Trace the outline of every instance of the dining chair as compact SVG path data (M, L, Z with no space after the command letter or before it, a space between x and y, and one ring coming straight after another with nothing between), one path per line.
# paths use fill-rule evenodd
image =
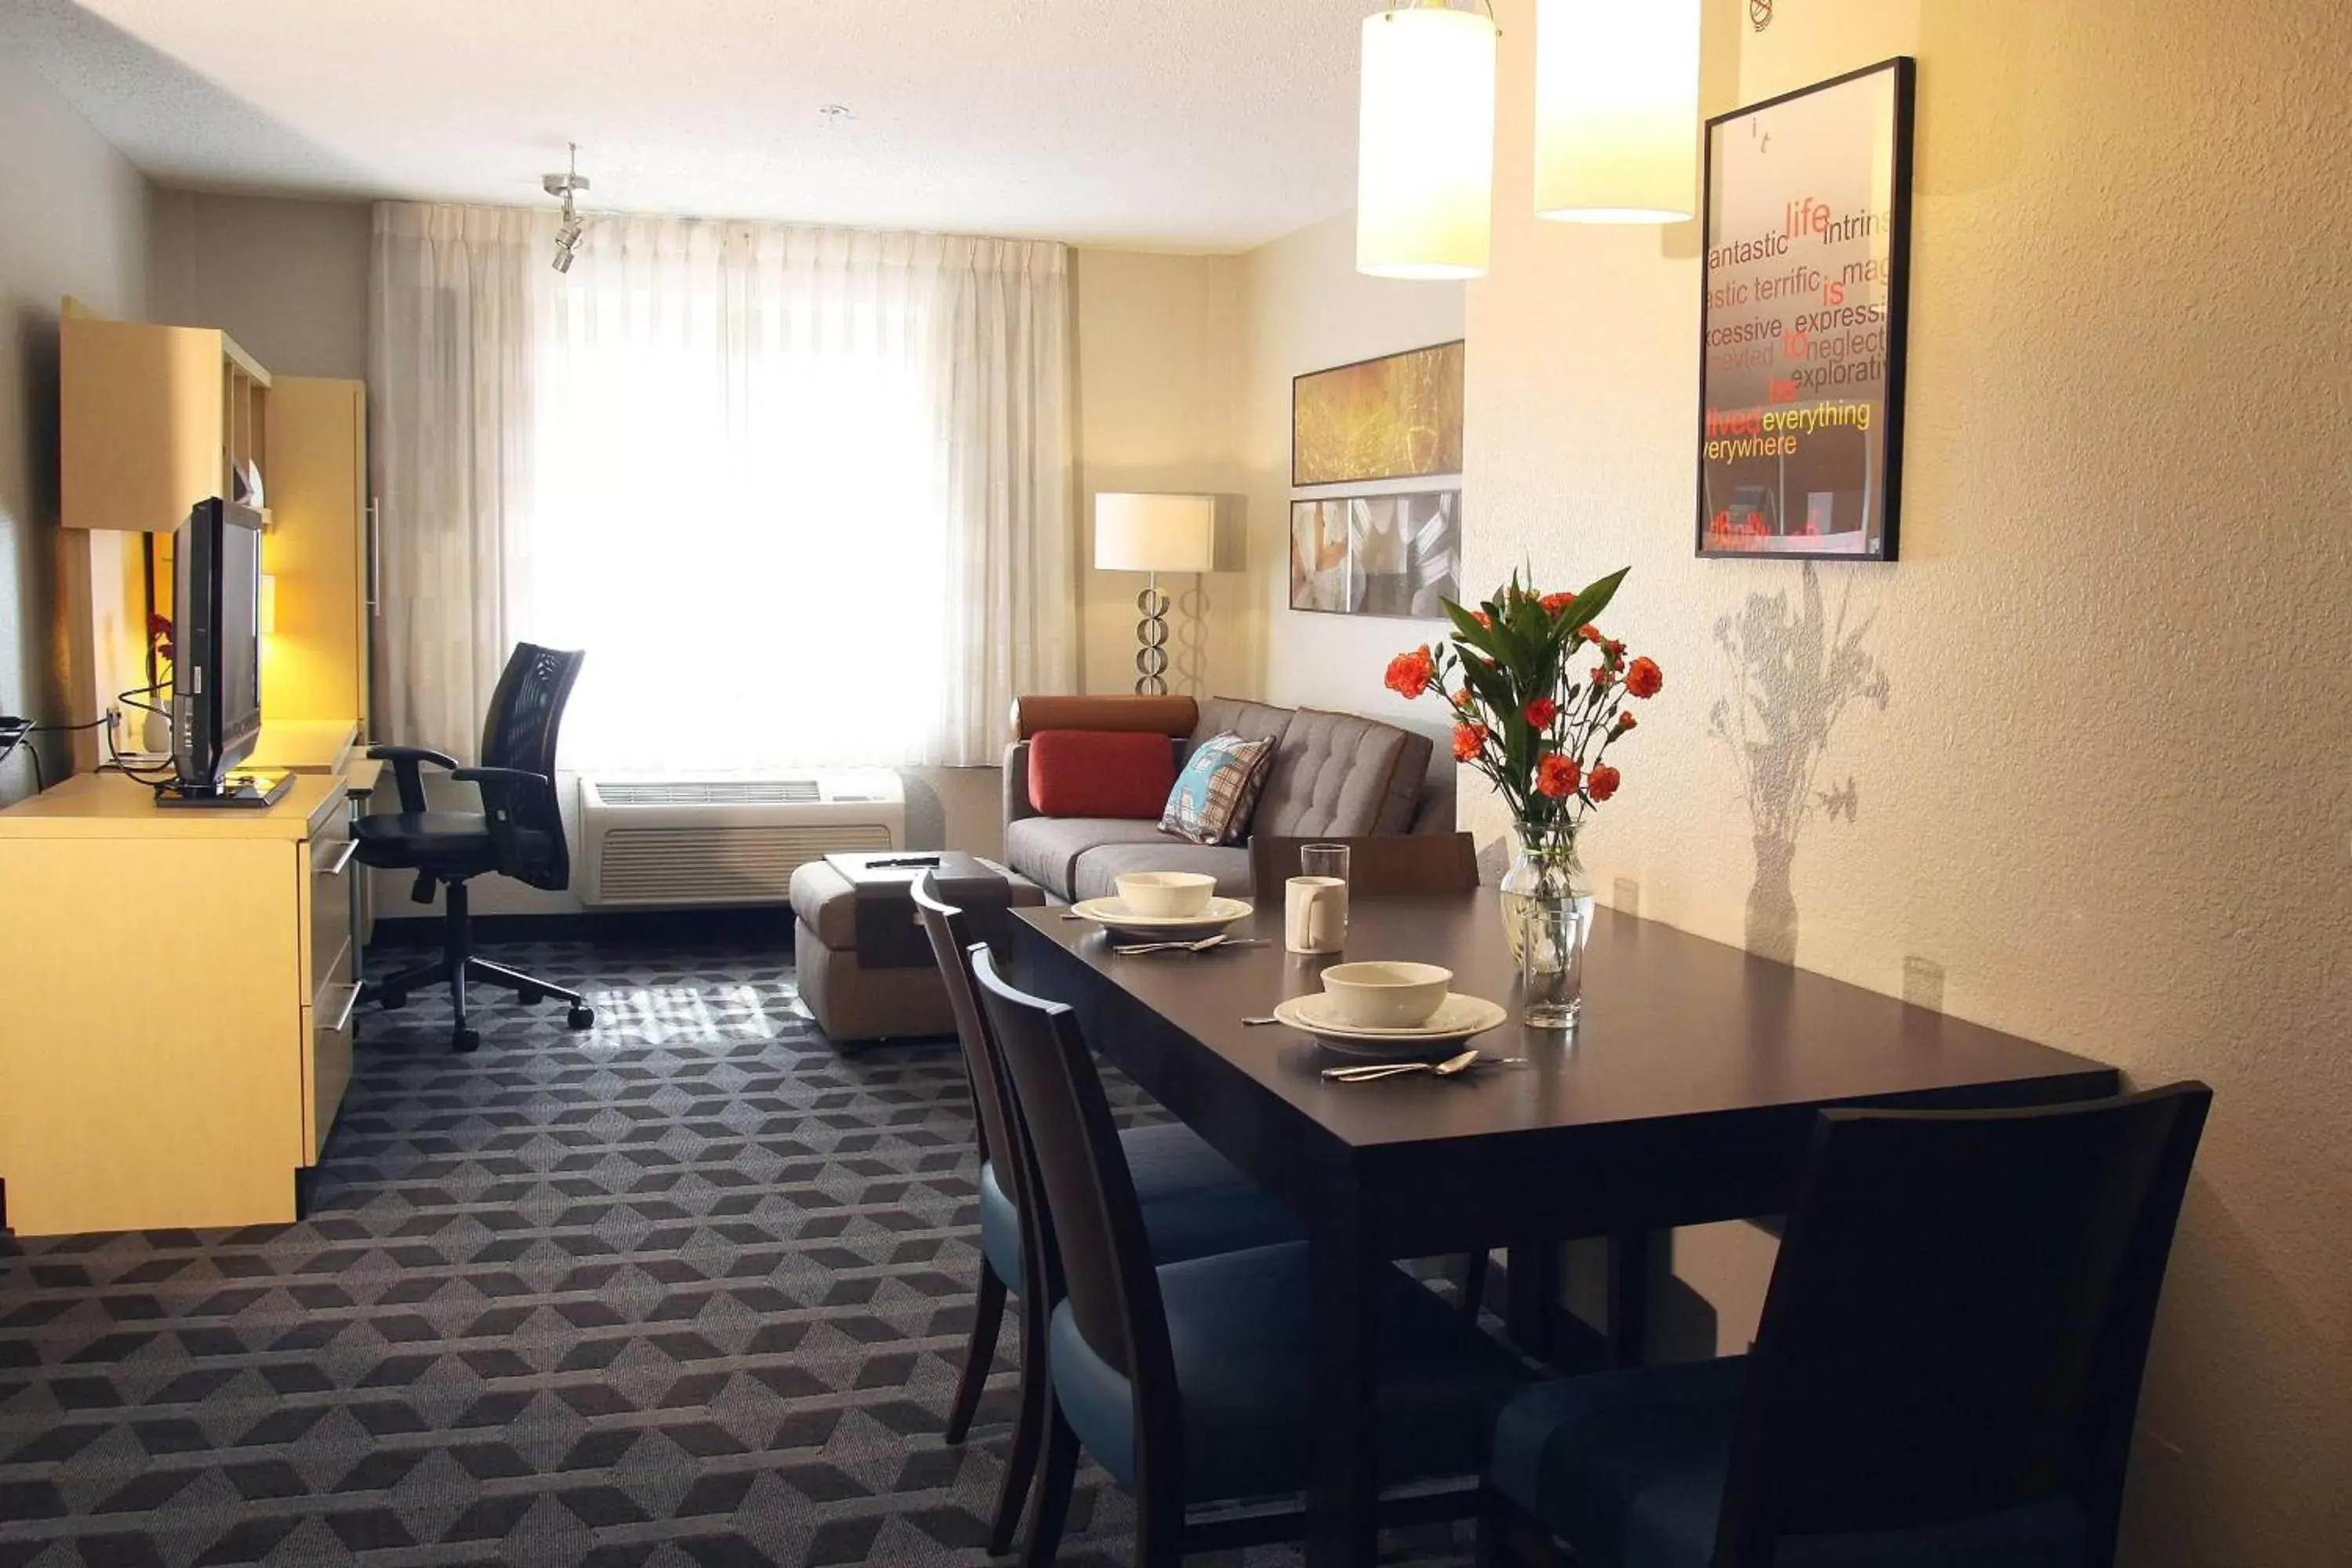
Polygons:
M1289 1497L1303 1490L1318 1429L1309 1383L1316 1335L1308 1246L1295 1241L1171 1262L1154 1257L1138 1184L1124 1158L1103 1087L1073 1010L1008 985L984 945L972 948L973 973L1025 1136L1024 1239L1046 1269L1052 1311L1047 1362L1055 1401L1026 1562L1054 1561L1082 1449L1138 1499L1139 1568L1175 1564L1184 1553L1297 1536L1304 1521L1297 1507L1194 1520L1192 1504ZM1383 1483L1462 1476L1477 1468L1492 1414L1527 1380L1522 1363L1399 1269L1381 1269L1378 1414ZM1420 1500L1420 1517L1452 1500Z
M1749 1355L1552 1382L1522 1393L1498 1421L1481 1534L1481 1563L1549 1562L1564 1541L1580 1568L2109 1568L2147 1343L2172 1238L2211 1094L2201 1083L2108 1100L2037 1110L1958 1112L1828 1110L1819 1120Z
M1467 832L1330 837L1255 836L1249 845L1253 888L1258 899L1276 898L1288 879L1300 874L1299 849L1309 845L1341 845L1349 850L1349 885L1351 898L1458 894L1475 891L1480 884L1475 840Z
M982 1257L973 1325L946 1431L946 1441L960 1445L967 1436L992 1364L1008 1290L1018 1294L1023 1311L1019 1402L1010 1458L991 1527L990 1552L1008 1550L1031 1489L1047 1425L1050 1394L1045 1367L1050 1302L1041 1260L1024 1247L1016 1171L1021 1127L1013 1111L998 1048L976 998L970 965L974 939L965 913L943 900L928 872L909 889L942 974L974 1102L979 1140ZM1118 1149L1139 1195L1152 1256L1163 1261L1293 1239L1302 1234L1298 1218L1180 1122L1130 1128L1118 1134Z

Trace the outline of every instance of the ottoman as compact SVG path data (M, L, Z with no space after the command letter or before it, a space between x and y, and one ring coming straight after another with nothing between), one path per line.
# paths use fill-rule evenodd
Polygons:
M788 896L794 913L796 979L800 996L821 1029L837 1043L953 1036L954 1018L908 889L928 868L866 868L866 862L907 858L900 853L869 856L833 856L800 866L793 874ZM937 870L942 883L958 882L965 892L950 891L950 902L961 897L972 914L977 933L989 938L994 907L1041 906L1045 896L1035 884L993 861L947 852ZM976 885L993 896L985 900L970 895Z

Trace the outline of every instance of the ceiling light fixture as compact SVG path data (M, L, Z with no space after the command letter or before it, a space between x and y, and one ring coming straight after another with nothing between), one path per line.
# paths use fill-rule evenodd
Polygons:
M561 218L555 235L555 249L551 264L558 273L568 273L587 226L575 210L574 195L590 189L591 181L576 173L577 144L570 144L569 166L565 173L544 174L541 186L548 194L561 198Z
M1538 0L1535 209L1540 218L1582 223L1662 224L1688 220L1696 210L1700 0Z
M1490 7L1476 0L1475 9L1454 9L1448 0L1425 0L1369 16L1362 25L1357 270L1373 276L1414 279L1468 279L1486 271L1490 245L1497 28Z

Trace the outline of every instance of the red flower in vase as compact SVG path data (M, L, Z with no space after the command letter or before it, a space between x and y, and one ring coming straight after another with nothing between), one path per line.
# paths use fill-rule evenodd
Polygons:
M1559 710L1557 702L1549 697L1539 697L1528 701L1524 710L1524 715L1530 725L1539 731L1549 730L1558 716Z
M1576 792L1581 775L1580 768L1574 759L1559 752L1551 752L1541 758L1538 767L1536 787L1539 793L1552 799L1564 799Z
M1427 689L1434 678L1434 660L1430 649L1424 646L1397 656L1388 666L1384 679L1385 687L1409 700L1418 699Z
M1635 658L1624 677L1627 692L1635 698L1646 699L1655 695L1663 688L1663 671L1655 662L1646 657Z
M1585 794L1595 803L1606 801L1616 793L1622 779L1618 769L1607 764L1597 764L1590 772L1585 780Z

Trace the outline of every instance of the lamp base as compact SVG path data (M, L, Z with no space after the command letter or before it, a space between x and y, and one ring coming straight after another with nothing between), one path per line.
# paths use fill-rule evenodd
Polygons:
M1164 695L1168 689L1165 675L1168 665L1166 647L1169 637L1167 616L1171 603L1167 595L1157 589L1156 574L1150 574L1146 588L1138 595L1136 604L1140 616L1136 627L1139 645L1133 662L1138 674L1133 687L1136 694Z

